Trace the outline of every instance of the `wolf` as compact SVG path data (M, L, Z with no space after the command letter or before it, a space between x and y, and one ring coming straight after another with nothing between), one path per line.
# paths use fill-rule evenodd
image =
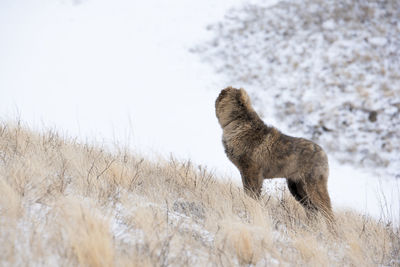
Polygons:
M289 190L296 200L302 204L306 211L321 212L329 221L333 221L333 216L330 197L328 193L327 184L329 173L328 159L326 154L320 146L309 140L285 135L275 128L265 124L252 107L249 96L245 90L229 87L222 90L216 100L215 105L216 116L223 131L222 142L227 156L239 170L241 175L243 186L246 193L255 198L260 198L263 179L280 178L286 178Z

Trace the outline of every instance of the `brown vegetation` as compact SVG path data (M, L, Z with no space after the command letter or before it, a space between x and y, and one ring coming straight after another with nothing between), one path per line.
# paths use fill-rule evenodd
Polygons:
M317 221L309 222L302 208L285 189L263 193L258 201L247 196L239 186L228 181L218 179L204 169L196 167L189 162L179 162L173 159L152 162L121 148L110 152L98 145L82 144L51 131L41 134L34 133L20 126L2 123L0 127L0 243L0 265L13 266L41 265L68 266L194 266L278 265L283 266L303 265L318 266L371 266L376 265L395 266L400 263L400 249L399 229L351 211L337 211L335 214L340 232L335 236L328 231L323 223Z

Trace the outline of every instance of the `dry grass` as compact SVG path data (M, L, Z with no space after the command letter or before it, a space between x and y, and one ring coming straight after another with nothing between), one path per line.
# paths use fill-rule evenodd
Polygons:
M282 189L265 193L259 201L255 201L244 194L240 186L217 178L207 171L194 166L189 162L179 162L173 159L151 162L122 149L112 153L98 146L82 144L51 131L43 134L34 133L20 126L3 123L0 127L0 227L0 264L23 266L31 265L84 266L165 266L169 265L226 266L243 265L266 266L274 265L285 266L299 265L320 266L398 266L400 262L400 246L399 229L351 211L336 211L335 215L337 219L336 234L332 233L320 218L309 221L302 208L286 191Z

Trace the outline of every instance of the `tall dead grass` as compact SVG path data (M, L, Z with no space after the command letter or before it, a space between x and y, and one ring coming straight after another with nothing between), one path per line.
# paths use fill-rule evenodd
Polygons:
M1 123L0 128L0 244L0 265L25 266L29 265L86 266L169 266L204 265L230 266L241 265L264 266L290 266L295 265L328 266L398 266L400 262L400 233L398 228L352 211L334 211L337 220L336 233L331 232L322 219L309 220L301 207L284 188L264 193L261 199L257 201L245 195L240 185L219 179L205 169L193 165L190 161L181 162L171 158L151 162L125 149L119 149L112 153L98 145L81 144L75 140L61 136L54 131L38 134L25 129L19 124Z

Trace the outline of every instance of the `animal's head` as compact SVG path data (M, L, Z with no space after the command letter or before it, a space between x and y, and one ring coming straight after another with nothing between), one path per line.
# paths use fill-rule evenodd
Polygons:
M248 95L244 89L236 89L231 87L227 87L221 91L215 103L216 115L221 126L223 128L231 122L237 118L244 112L247 110L252 109L251 106L250 99Z

